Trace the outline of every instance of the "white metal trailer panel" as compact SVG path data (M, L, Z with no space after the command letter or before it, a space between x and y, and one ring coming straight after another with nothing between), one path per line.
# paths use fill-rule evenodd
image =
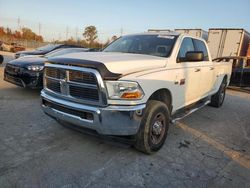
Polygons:
M202 38L206 40L208 39L208 32L201 29L175 29L176 32L183 34L187 34L194 37Z
M225 56L245 56L246 54L247 48L247 44L248 44L250 40L250 36L248 32L247 32L243 29L223 29L217 28L215 29L209 29L208 44L212 58L215 58Z
M241 41L242 36L243 38L243 31L241 30L227 30L229 31L224 31L225 37L224 46L223 44L222 55L220 56L239 56Z
M212 59L217 58L215 57L219 57L218 55L221 48L222 31L223 30L209 30L209 32L208 41L207 41L210 52Z

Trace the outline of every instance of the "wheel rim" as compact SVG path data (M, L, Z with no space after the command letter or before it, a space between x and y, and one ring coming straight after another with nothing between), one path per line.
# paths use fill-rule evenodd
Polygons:
M151 139L152 144L156 145L160 143L162 140L162 139L164 136L165 131L166 127L166 120L165 116L161 113L158 113L155 117L153 122L151 126L150 137L150 141Z

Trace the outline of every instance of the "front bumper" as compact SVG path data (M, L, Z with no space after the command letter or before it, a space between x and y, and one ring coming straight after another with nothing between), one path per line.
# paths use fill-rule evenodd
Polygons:
M42 88L43 84L43 71L39 72L33 72L26 70L23 69L25 68L20 68L20 70L16 72L10 72L5 70L4 73L4 80L11 83L22 87L33 88Z
M41 92L42 104L42 108L45 113L52 117L56 119L65 121L78 126L88 128L96 131L100 134L111 135L135 135L138 131L141 122L143 111L146 105L144 104L132 106L117 106L97 107L89 106L81 104L63 100L49 95L43 91ZM81 114L86 114L82 117Z

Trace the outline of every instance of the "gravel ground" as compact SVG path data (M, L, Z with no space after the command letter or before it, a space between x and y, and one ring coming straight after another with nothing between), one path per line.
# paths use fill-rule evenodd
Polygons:
M24 89L3 81L3 64L0 68L0 181L0 187L97 187L241 187L250 187L250 94L228 90L224 105L220 109L205 107L171 126L165 145L158 153L149 156L136 151L128 145L123 144L105 139L87 135L60 125L41 111L39 97L40 91ZM6 62L13 58L13 54L0 52L5 56Z

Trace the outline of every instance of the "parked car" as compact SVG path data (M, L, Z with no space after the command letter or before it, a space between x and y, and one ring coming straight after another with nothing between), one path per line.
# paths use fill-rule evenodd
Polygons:
M1 40L0 43L0 51L3 51L3 47L2 46L3 42Z
M1 50L4 51L10 52L12 47L11 44L3 42L2 42L1 46Z
M0 64L2 64L4 60L4 58L1 54L0 56Z
M214 59L215 62L219 62L224 61L233 63L232 64L232 72L229 86L247 87L250 87L250 57L234 56L230 56L228 57L222 57Z
M23 56L30 55L44 55L54 50L61 48L79 48L80 46L73 45L61 44L48 44L48 45L38 48L32 51L21 51L16 53L15 56L16 59Z
M123 36L112 43L101 52L89 53L68 54L59 57L49 58L45 66L45 81L44 88L41 93L43 111L60 122L68 122L84 128L91 129L100 134L109 135L129 136L134 138L136 148L146 153L152 153L160 149L163 145L167 136L170 120L174 121L190 113L195 109L207 104L216 107L220 107L223 103L225 96L226 88L229 82L231 73L232 65L226 62L212 62L210 54L206 42L202 39L189 36L185 34L156 32L147 32L149 33Z
M13 52L15 53L16 52L20 51L25 50L25 47L19 44L14 42L10 43L5 43L1 41L0 42L0 50L4 51Z
M68 48L66 49L58 49L48 53L42 56L38 56L38 57L34 55L26 56L13 60L7 63L4 70L4 80L6 81L22 87L35 88L42 88L43 82L43 72L45 60L46 62L49 57L53 57L63 55L63 54L85 52L89 50L86 48Z
M17 43L11 43L10 52L16 53L16 52L20 51L24 51L25 49L25 47Z

